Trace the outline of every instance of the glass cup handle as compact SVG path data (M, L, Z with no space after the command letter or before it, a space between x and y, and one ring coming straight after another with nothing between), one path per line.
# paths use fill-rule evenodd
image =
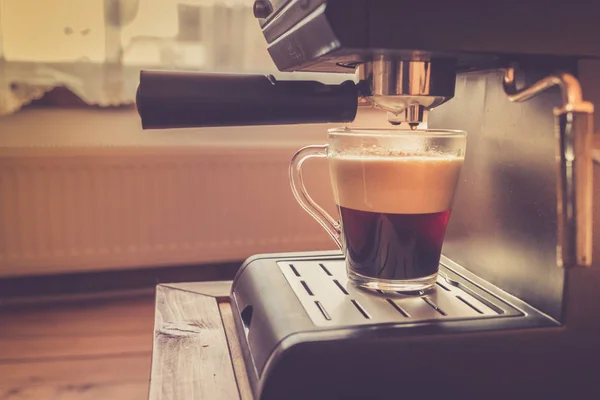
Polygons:
M312 145L299 149L292 158L289 169L289 175L290 183L294 196L303 209L307 211L327 232L333 239L340 249L342 249L341 234L341 224L330 215L310 197L304 184L302 169L303 162L311 158L327 158L328 145Z

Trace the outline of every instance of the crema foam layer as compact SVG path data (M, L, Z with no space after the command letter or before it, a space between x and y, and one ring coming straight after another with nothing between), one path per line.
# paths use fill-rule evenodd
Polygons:
M448 156L432 156L410 155L394 157L367 155L359 156L334 156L329 160L329 164L335 201L340 206L357 210L386 213L407 214L419 214L440 212L450 209L463 162L463 158Z

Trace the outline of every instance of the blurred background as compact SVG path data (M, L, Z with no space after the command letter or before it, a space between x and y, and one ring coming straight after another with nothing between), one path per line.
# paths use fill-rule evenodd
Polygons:
M256 253L335 249L334 243L314 220L297 205L288 186L287 167L292 154L303 145L325 142L327 125L248 127L143 131L134 104L140 69L156 69L273 74L281 77L268 56L265 41L252 12L252 0L0 0L0 399L139 399L147 396L153 329L155 287L158 283L231 279L244 259ZM326 165L317 161L308 164L306 178L313 197L335 215ZM286 73L285 79L307 79L338 83L353 76Z
M63 87L71 91L84 102L91 105L108 106L128 105L133 103L140 69L159 69L278 74L266 51L266 44L252 12L252 1L244 0L46 0L2 0L0 11L0 56L2 60L1 93L1 113L8 114L57 87ZM345 77L323 74L315 79L336 81ZM292 74L286 79L302 79L307 74Z
M292 79L309 79L335 83L354 77L340 74L279 73L272 62L249 0L0 0L0 222L0 277L13 277L239 261L255 253L332 248L333 243L315 222L296 205L287 183L287 164L293 152L304 145L326 140L326 125L189 129L143 132L134 104L140 69L192 70L205 72L268 73ZM308 167L308 180L315 197L334 213L326 168L318 161Z

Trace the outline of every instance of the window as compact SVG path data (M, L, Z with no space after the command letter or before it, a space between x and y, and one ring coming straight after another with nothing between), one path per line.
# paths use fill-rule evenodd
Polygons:
M271 73L280 76L268 54L267 45L252 11L253 0L0 0L0 115L16 112L24 105L56 87L66 87L89 105L112 106L133 104L141 69L158 69L256 73ZM286 79L311 79L333 82L339 82L348 77L343 75L286 73Z

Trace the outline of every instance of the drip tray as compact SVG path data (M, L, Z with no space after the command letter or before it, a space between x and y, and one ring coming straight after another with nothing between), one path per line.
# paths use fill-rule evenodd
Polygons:
M523 316L522 312L462 278L449 269L441 267L439 277L434 289L418 295L405 295L394 292L370 292L357 288L348 281L344 260L298 261L278 261L278 266L305 310L315 326L324 327L346 327L350 325L366 325L387 323L400 324L440 320L447 321Z
M447 393L463 393L464 386L463 377L485 373L488 379L483 386L486 390L511 364L495 363L496 369L488 369L489 361L501 359L509 354L520 359L523 366L543 353L548 344L539 339L561 325L524 302L442 256L440 276L434 288L424 293L409 295L392 292L375 292L359 289L348 281L343 256L337 252L316 252L257 255L246 261L237 274L232 287L232 310L250 383L256 399L321 398L349 399L354 398L387 398L401 387L415 389L405 394L414 397L422 396L421 385L432 379L444 387L452 387ZM448 365L454 365L458 354L462 368L449 374ZM517 372L511 368L515 379L523 379L526 368ZM329 388L332 395L325 395L322 388Z

